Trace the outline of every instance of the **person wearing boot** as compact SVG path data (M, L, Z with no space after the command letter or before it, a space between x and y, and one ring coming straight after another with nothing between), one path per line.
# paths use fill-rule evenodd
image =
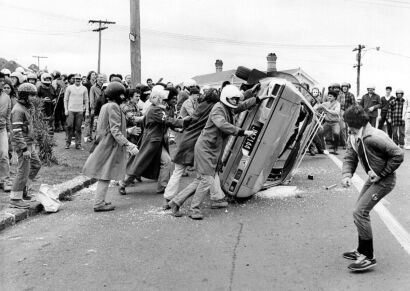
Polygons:
M36 86L30 83L24 83L19 86L17 101L11 112L12 140L13 148L17 151L18 161L17 172L10 195L10 207L15 208L29 208L30 204L23 200L30 200L30 196L28 194L28 186L38 173L41 167L41 163L38 154L35 149L34 144L34 132L32 120L32 115L30 111L31 104L30 99L36 97L37 93Z
M396 182L396 176L395 172L403 161L404 155L403 151L382 131L373 127L369 121L369 117L361 106L352 106L344 113L344 118L349 128L349 146L345 155L342 170L342 186L348 187L352 184L351 180L360 161L368 177L357 199L353 213L354 222L357 228L358 234L358 246L355 250L343 253L344 258L356 261L347 267L353 271L363 271L373 268L376 264L373 247L373 237L370 217L370 213L377 203L394 189Z
M124 176L126 168L127 151L132 155L138 154L138 150L137 146L133 144L126 139L126 119L120 108L120 104L125 100L125 88L120 82L112 82L107 87L105 94L109 102L102 106L98 119L97 126L97 133L95 141L96 146L94 150L88 158L83 168L83 173L89 177L98 179L94 205L94 212L113 211L115 208L111 203L106 201L106 197L110 180L118 180Z
M253 97L239 104L239 100L244 96L237 87L233 85L227 85L221 90L220 101L214 105L210 113L205 126L200 135L195 145L194 152L194 158L197 175L196 179L181 192L178 193L169 203L172 213L176 217L181 216L179 209L190 196L194 195L190 208L189 217L196 220L204 219L200 207L203 200L209 192L212 185L214 185L215 174L217 173L217 167L223 150L230 135L241 136L251 136L255 135L255 131L251 130L244 130L234 125L234 114L250 109L262 100L257 97ZM260 88L256 87L255 92ZM192 191L194 187L195 191Z

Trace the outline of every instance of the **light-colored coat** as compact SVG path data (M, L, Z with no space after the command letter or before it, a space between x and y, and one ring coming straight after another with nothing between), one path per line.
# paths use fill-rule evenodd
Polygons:
M217 165L228 138L231 135L243 135L243 130L237 126L233 125L234 121L233 114L225 105L220 102L217 102L212 109L206 124L199 137L196 143L194 153L195 165L197 172L203 175L215 175ZM246 110L252 107L256 102L256 98L252 98L240 104L234 111L235 114Z
M126 122L125 117L121 110L119 105L114 102L109 102L102 107L98 118L97 135L96 139L100 141L99 142L95 149L88 158L83 169L83 173L87 176L103 180L119 180L124 177L126 169L126 163L127 155L125 146L129 141L125 138L126 132Z

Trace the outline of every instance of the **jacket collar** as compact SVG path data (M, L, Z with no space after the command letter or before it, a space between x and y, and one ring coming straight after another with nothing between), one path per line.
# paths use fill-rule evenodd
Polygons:
M361 138L363 139L367 137L370 136L374 133L375 129L376 128L372 127L370 123L368 123L361 129L363 129Z

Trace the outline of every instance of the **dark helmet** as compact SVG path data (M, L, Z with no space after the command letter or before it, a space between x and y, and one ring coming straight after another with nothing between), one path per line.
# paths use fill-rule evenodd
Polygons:
M125 95L126 90L124 86L121 83L117 82L110 82L105 90L105 96L110 100L117 101L121 99L120 97L121 95Z
M51 73L51 75L53 78L54 79L59 79L61 77L61 73L59 71L55 70Z

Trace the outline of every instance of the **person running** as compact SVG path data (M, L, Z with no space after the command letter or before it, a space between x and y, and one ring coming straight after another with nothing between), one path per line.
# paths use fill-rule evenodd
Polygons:
M343 253L343 258L356 261L347 267L353 271L363 271L372 268L376 265L376 261L373 248L373 237L370 219L370 213L379 201L392 191L396 182L396 176L395 172L403 161L404 155L403 151L388 137L386 133L373 127L369 122L369 118L367 114L361 106L352 106L344 113L344 118L349 128L349 146L345 155L342 170L342 187L348 187L352 184L351 180L360 161L368 177L360 193L353 212L354 222L357 228L358 234L358 246L355 250Z
M23 200L30 200L31 197L28 194L28 186L37 175L41 167L41 162L34 146L34 131L33 127L32 114L30 109L32 106L30 99L36 97L37 93L36 85L25 83L19 86L18 91L18 100L11 112L12 139L13 147L17 154L18 158L17 174L14 180L10 196L10 207L15 208L29 208L30 204Z

